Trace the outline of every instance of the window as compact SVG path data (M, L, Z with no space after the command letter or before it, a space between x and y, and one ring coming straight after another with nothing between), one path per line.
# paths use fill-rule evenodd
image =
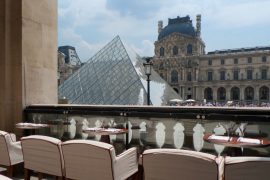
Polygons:
M173 88L176 93L177 93L178 95L179 91L177 88Z
M259 96L260 100L269 100L269 88L265 86L264 86L260 88L259 91Z
M224 87L219 87L221 88L218 88L217 92L217 96L218 100L226 100L226 91Z
M175 46L173 48L173 55L178 55L178 48L179 47Z
M252 80L253 79L252 74L253 76L253 72L250 68L248 71L247 69L247 78L248 80Z
M208 60L208 65L212 65L212 60Z
M233 78L234 80L238 80L239 78L239 71L238 70L234 70L233 73Z
M164 48L162 46L160 49L160 56L164 56Z
M261 79L267 79L267 69L262 69L261 74Z
M240 89L237 87L233 87L231 90L231 100L239 100L240 96Z
M236 57L234 60L234 64L238 64L238 59Z
M220 71L220 80L225 80L225 71Z
M187 54L192 54L193 49L192 51L192 45L190 44L188 44L187 49Z
M212 89L208 87L208 88L205 89L204 94L204 98L207 100L213 100L213 94Z
M192 76L191 72L188 72L187 77L187 81L192 81Z
M220 61L221 65L224 65L225 64L224 59L221 59L221 63Z
M252 63L252 57L248 57L247 61L248 63Z
M253 100L254 96L254 89L251 87L247 87L245 90L245 100Z
M267 60L266 56L263 56L262 58L262 62L266 62Z
M213 75L212 71L209 71L208 74L208 81L212 81L213 79L212 75Z
M174 69L171 73L171 83L178 83L178 72L175 70Z

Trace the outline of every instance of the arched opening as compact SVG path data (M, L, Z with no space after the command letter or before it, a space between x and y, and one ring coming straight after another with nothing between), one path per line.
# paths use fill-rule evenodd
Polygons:
M233 87L231 90L231 100L240 100L240 89L237 87Z
M175 46L173 48L173 55L178 55L178 48L179 47Z
M268 101L269 99L269 88L265 86L262 86L259 90L259 99L263 101Z
M208 87L208 88L205 89L204 94L204 98L207 100L213 100L213 93L212 89Z
M164 48L162 46L160 49L160 56L164 56Z
M178 83L178 72L176 70L172 70L171 73L171 83Z
M254 89L252 87L248 87L246 88L245 89L245 100L253 100L254 98Z
M192 54L193 48L192 50L192 46L193 45L189 44L187 46L187 54Z
M217 93L217 97L219 101L225 101L226 99L226 89L224 87L220 87L219 89L218 87Z

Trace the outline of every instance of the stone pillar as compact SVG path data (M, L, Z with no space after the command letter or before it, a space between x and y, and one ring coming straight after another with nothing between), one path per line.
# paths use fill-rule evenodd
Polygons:
M231 98L231 87L226 87L226 101L229 101Z
M159 20L161 21L158 21L158 34L162 31L163 27L163 21Z
M259 102L259 85L255 85L254 88L254 100L255 102Z
M244 86L240 86L240 101L244 101L243 102L245 101L245 87Z
M40 0L36 1L30 0L0 0L0 7L0 81L1 85L0 92L0 130L15 132L14 124L23 120L23 110L27 105L41 103L57 103L57 0Z
M213 93L213 102L216 101L217 101L217 87L213 87L212 89Z
M196 17L196 33L197 37L200 37L201 33L201 16L199 13Z

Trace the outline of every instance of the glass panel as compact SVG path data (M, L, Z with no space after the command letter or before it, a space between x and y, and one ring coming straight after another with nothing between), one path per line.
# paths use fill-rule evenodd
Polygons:
M247 78L248 80L252 80L253 78L253 71L251 70L247 70Z
M251 156L261 156L270 157L270 146L266 147L252 147L236 148L214 144L203 139L205 135L209 134L222 135L226 137L229 131L234 137L259 138L263 138L269 142L270 132L270 123L266 121L262 121L258 120L254 112L254 120L247 120L243 115L243 109L234 109L235 115L237 115L232 117L224 116L224 114L214 113L209 109L202 114L196 114L194 110L190 109L185 113L193 113L194 118L177 117L177 114L171 113L166 117L161 118L159 117L134 116L130 117L123 116L119 116L97 115L61 114L27 113L27 121L30 122L51 124L46 128L36 129L34 134L46 135L61 139L63 141L74 139L86 139L100 141L102 136L85 132L84 129L91 127L101 127L128 128L128 134L110 135L109 141L116 148L116 154L119 154L127 148L136 147L141 154L145 149L160 148L166 148L185 149L203 152L216 155ZM222 109L223 112L230 114L231 109ZM154 112L150 115L156 115ZM171 118L171 115L176 116ZM181 111L185 111L183 108Z
M147 91L146 93L147 85L147 78L143 64L143 60L130 48L126 45L124 45L118 36L117 36L103 48L91 58L78 70L59 87L59 97L64 97L68 99L71 104L113 104L140 105L147 104ZM152 69L150 77L150 96L151 104L156 105L167 105L170 99L181 99L177 93Z
M212 75L213 73L212 72L208 72L208 81L212 81L213 79Z

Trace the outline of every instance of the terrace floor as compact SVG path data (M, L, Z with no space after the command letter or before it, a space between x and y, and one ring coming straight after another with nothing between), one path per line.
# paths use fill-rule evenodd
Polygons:
M24 180L24 170L23 165L19 165L15 167L14 177L11 178L14 180ZM55 178L51 176L45 175L44 176L42 179L45 180L55 180ZM31 176L30 180L38 180L37 174L35 174L31 175ZM0 167L0 174L4 175L5 176L6 176L5 171L5 169Z

